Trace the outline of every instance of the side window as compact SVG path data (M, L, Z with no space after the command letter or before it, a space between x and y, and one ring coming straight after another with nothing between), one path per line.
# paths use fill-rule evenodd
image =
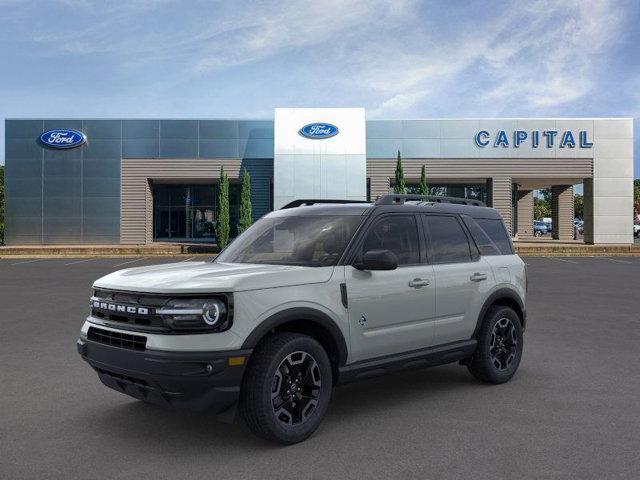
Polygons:
M399 265L415 264L419 263L419 243L416 222L414 216L402 215L390 215L384 217L376 222L373 227L366 234L363 244L362 253L366 252L370 250L383 249L389 250L397 256Z
M462 217L464 222L469 230L479 250L481 255L489 256L492 255L501 255L500 250L473 218L463 215Z
M468 238L457 218L452 216L425 215L423 218L424 225L429 237L433 258L433 263L437 264L448 263L458 263L471 261L471 253Z
M475 220L497 247L502 255L510 255L514 253L512 247L512 245L503 222L499 219L485 219L477 218Z

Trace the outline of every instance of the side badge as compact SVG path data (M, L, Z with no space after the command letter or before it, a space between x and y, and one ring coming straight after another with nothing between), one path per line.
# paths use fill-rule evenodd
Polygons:
M362 314L359 320L359 324L362 326L366 326L367 324L367 320L364 314Z

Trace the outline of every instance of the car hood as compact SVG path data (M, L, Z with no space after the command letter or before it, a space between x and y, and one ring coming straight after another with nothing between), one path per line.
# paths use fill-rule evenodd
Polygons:
M333 271L333 267L311 267L272 265L244 264L201 262L181 262L133 268L113 272L95 281L93 287L118 290L154 293L208 293L253 290L325 282L329 280Z

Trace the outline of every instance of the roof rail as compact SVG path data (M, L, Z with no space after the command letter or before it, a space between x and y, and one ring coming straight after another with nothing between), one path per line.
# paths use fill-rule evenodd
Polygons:
M280 208L283 209L287 209L299 207L304 205L325 204L339 204L362 203L372 203L367 201L361 200L333 199L298 199L292 201Z
M446 203L477 206L484 207L487 205L483 202L478 200L456 197L439 196L429 195L396 194L388 194L380 197L376 200L375 205L401 205L408 201L421 201L439 203Z

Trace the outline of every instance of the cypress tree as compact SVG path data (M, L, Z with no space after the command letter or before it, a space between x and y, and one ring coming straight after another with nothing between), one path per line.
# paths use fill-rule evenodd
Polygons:
M248 228L252 223L251 189L250 186L250 175L246 168L243 170L242 181L242 185L240 207L238 227L238 234L240 234Z
M428 190L426 178L426 167L424 164L421 169L421 177L420 181L419 190L420 195L428 195Z
M220 174L220 180L218 198L218 220L216 224L216 234L218 247L221 250L227 246L229 242L230 227L229 208L229 184L227 175L224 171L223 167L221 167Z
M394 193L399 194L405 194L406 192L402 164L400 151L398 149L397 157L397 161L395 174L395 178Z

